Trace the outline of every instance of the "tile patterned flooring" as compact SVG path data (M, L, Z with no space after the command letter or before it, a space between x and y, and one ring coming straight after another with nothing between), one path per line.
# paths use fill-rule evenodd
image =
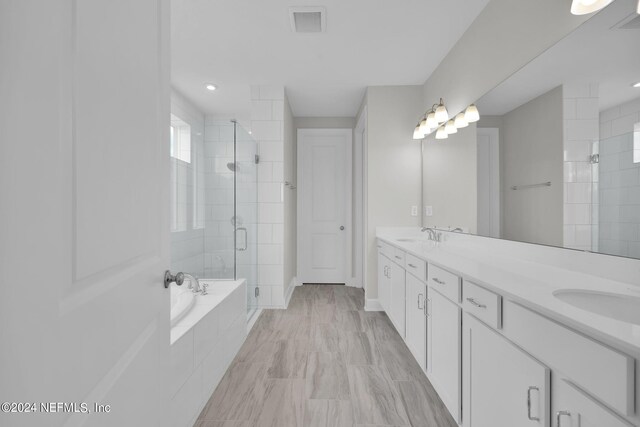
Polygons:
M336 285L304 285L295 289L287 310L263 310L246 341L200 415L194 427L371 427L377 426L452 427L457 426L384 312L364 312L364 292L360 289Z

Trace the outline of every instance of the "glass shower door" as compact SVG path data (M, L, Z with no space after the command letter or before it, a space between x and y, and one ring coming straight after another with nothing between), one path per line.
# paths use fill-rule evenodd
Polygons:
M258 164L257 145L249 133L238 123L235 123L235 213L234 217L235 229L235 251L236 279L246 279L247 285L247 301L248 319L256 312L259 293L257 285L257 254L258 250L257 239L258 232L257 227L257 170Z

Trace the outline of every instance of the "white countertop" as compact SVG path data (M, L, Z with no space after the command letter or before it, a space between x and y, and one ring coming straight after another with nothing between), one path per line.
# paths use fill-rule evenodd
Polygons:
M458 274L465 279L481 285L500 294L507 299L521 304L572 328L612 346L635 357L640 357L640 325L625 322L589 312L565 303L553 295L554 291L564 289L576 289L614 293L640 297L640 287L633 284L562 268L544 263L513 257L499 251L488 250L481 241L472 241L471 239L488 239L475 236L447 234L448 239L441 243L427 241L425 234L416 229L378 228L377 233L378 238L413 255ZM398 241L398 238L417 237L425 240L416 242ZM510 242L515 245L524 245L520 243Z

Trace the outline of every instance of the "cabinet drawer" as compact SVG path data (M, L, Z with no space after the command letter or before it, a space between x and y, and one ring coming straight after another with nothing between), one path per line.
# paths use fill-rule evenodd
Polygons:
M416 277L424 282L426 282L427 269L425 261L410 254L406 254L405 259L405 267L406 271L410 273Z
M428 269L428 285L436 289L446 297L457 303L460 301L460 286L461 280L458 276L432 264L429 264Z
M404 268L405 266L405 253L402 249L394 248L394 250L393 255L391 259L399 265Z
M384 241L378 240L378 248L381 254L385 255L388 259L393 259L394 255L395 248Z
M627 355L595 341L579 333L569 329L518 304L506 300L503 305L503 329L506 336L541 361L562 373L564 376L595 397L622 414L631 415L634 410L634 360Z
M462 296L464 309L468 312L495 329L499 329L502 327L501 322L502 315L501 296L494 293L471 282L464 281Z
M632 425L601 405L601 404L593 400L572 384L564 380L560 380L554 398L554 415L552 425L554 427L632 427Z

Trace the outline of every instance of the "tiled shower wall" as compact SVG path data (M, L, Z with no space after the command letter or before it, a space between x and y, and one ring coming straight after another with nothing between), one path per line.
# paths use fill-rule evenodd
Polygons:
M204 192L205 165L203 140L204 128L204 117L190 102L177 92L173 92L171 98L171 112L191 126L191 164L172 157L170 161L170 195L172 208L177 206L176 229L170 232L171 270L188 272L200 276L204 274L204 261L203 252L205 231L201 211L196 212L204 201L198 199Z
M640 145L640 130L637 126L640 122L640 98L629 102L625 103L604 111L600 115L600 187L599 191L600 201L600 227L599 232L600 252L616 255L640 258L640 163L633 162L634 138L638 138ZM638 135L633 135L636 128Z
M283 86L251 86L251 126L253 135L257 142L260 159L258 166L258 284L260 288L259 306L264 307L284 307L285 302L284 295L284 206L283 193L284 169L284 112L285 94Z
M591 164L591 155L597 153L599 134L599 127L598 84L564 84L563 89L563 108L564 130L563 144L564 160L563 168L564 176L563 247L585 250L597 250L598 206L597 192L598 180L597 166Z
M229 120L206 116L205 121L204 147L205 175L205 216L204 239L204 277L218 279L234 279L234 255L235 249L233 217L234 213L234 173L228 168L228 164L234 162L234 130L233 123Z

